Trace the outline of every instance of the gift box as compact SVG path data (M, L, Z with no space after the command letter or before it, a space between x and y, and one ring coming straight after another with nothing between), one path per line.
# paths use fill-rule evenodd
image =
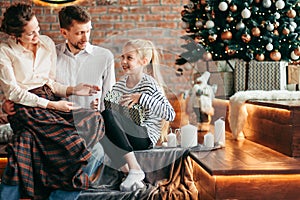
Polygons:
M273 61L260 62L256 61L244 62L246 61L238 61L235 63L234 78L234 88L235 92L239 91L252 90L282 90L286 89L287 81L287 69L288 63L284 61L277 62Z
M300 69L300 65L289 65L288 68L288 84L300 84L300 75L299 71Z
M145 119L145 110L141 105L137 104L136 104L129 108L130 107L124 106L119 104L119 101L122 95L116 92L107 92L106 97L105 95L104 101L105 109L112 110L116 111L125 116L128 118L130 118L138 125L142 125Z

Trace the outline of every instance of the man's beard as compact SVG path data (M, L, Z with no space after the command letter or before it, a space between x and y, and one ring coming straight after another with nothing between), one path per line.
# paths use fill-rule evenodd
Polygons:
M80 50L82 50L86 47L84 46L80 47L79 44L81 43L77 43L75 44L70 42L70 43L75 49Z

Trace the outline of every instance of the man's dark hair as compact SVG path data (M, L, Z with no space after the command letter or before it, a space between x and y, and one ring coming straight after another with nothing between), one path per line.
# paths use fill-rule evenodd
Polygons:
M33 17L35 15L32 9L32 6L24 3L16 3L18 4L14 4L7 8L7 9L4 14L0 29L3 32L16 37L20 37L23 32L24 32L24 28Z
M63 7L59 12L59 18L60 28L64 28L69 30L72 25L73 21L74 20L78 22L79 23L86 23L92 20L90 15L84 8L77 5L71 5L69 6Z

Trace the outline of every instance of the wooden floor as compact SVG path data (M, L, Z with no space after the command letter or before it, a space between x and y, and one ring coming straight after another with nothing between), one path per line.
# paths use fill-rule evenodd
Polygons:
M226 147L221 149L207 152L191 152L190 156L195 163L194 172L196 186L200 191L199 195L200 199L260 199L300 199L300 159L287 156L262 145L247 140L239 141L233 139L230 133L226 134Z

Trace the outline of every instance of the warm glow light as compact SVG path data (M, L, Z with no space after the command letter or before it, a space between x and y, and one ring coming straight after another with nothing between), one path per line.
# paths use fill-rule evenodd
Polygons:
M73 5L78 3L84 0L33 0L34 3L38 5L44 6L48 6L55 7L62 6Z

